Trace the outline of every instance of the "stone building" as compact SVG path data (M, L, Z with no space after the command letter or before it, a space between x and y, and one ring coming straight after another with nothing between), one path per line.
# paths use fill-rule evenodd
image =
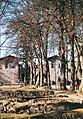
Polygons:
M9 55L10 56L8 56L1 58L0 59L0 84L9 84L14 83L12 84L17 83L22 83L23 81L23 84L26 80L26 83L29 83L30 77L29 73L30 75L30 66L29 68L28 63L24 62L22 58L21 60L21 58Z
M52 88L59 88L60 85L58 80L60 76L60 64L59 57L56 55L53 56L48 58L49 63L50 75L51 84Z
M1 58L0 59L0 84L7 83L14 83L18 82L18 66L19 58L9 55L10 56L8 56Z
M48 58L50 70L51 84L53 88L55 87L56 88L60 88L60 84L59 80L60 74L60 61L58 56L56 55L53 56ZM65 76L66 80L66 87L70 88L68 87L70 87L69 82L71 82L71 62L67 62L69 63L66 63L66 72ZM76 87L76 81L78 77L79 81L79 84L81 82L82 78L79 71L78 70L77 75L75 72L75 79L74 78L75 82L75 89ZM76 70L74 71L76 72L78 64L77 60L76 62L75 60L75 64ZM67 66L68 64L68 68ZM83 73L82 74L83 76Z
M29 66L26 62L23 62L20 58L13 56L10 55L2 58L0 58L0 84L7 83L16 83L24 81L22 82L26 81L29 85L30 82L30 78L33 78L31 77L32 73L30 76L31 70L30 64ZM60 83L59 79L60 75L60 61L58 56L56 55L53 56L48 58L49 64L50 76L51 84L52 88L58 88L60 87ZM71 80L70 79L71 75L71 62L69 62L68 65L68 79L67 79L67 75L66 78L67 80ZM38 70L37 68L36 75L37 75L39 71ZM80 77L78 73L78 77L80 80ZM77 65L77 62L74 63ZM37 78L39 78L38 76Z

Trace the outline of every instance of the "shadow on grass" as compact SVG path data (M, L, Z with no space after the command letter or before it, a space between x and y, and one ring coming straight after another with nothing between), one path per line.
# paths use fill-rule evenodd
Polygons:
M83 119L83 104L76 103L66 102L61 102L53 105L54 111L47 114L42 114L39 116L32 117L29 119Z
M24 114L13 114L11 113L7 114L3 115L5 114L0 114L0 119L83 119L83 104L76 103L66 102L58 102L60 103L53 104L53 110L50 112L46 112L42 114L38 114L38 113L36 114L32 114L30 115L22 113Z

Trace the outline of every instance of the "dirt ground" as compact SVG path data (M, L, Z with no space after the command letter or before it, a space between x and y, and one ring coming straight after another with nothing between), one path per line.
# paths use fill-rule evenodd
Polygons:
M50 90L48 87L41 87L29 86L11 85L7 85L3 86L0 86L0 119L83 119L83 96L81 93L80 95L78 91L71 92L71 91Z

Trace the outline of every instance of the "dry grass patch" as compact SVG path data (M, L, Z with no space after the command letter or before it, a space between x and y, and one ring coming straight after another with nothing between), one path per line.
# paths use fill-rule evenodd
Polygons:
M0 113L0 118L16 118L14 119L20 118L18 119L23 118L32 117L40 115L41 114L33 114L31 115L23 113L24 114L19 114L7 113Z
M33 85L26 86L24 85L2 85L4 86L0 86L0 91L15 91L19 90L24 91L37 91L42 90L40 91L45 90L49 90L49 87L46 86L42 87L37 87Z
M79 108L79 109L72 110L72 112L82 113L83 115L83 108Z

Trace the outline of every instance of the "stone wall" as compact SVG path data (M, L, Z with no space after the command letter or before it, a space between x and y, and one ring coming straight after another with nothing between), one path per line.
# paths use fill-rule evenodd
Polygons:
M18 66L17 65L13 68L7 68L6 69L5 64L1 64L0 71L0 83L16 83L18 80Z

